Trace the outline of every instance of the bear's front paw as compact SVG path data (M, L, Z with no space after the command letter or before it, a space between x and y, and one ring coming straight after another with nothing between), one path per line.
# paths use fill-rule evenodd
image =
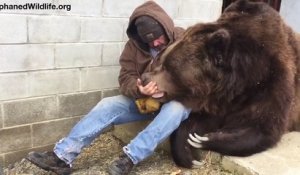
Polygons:
M198 135L195 133L191 134L190 132L189 137L187 140L188 143L192 146L196 148L200 148L204 147L202 145L202 143L207 141L210 139L207 137L202 137Z

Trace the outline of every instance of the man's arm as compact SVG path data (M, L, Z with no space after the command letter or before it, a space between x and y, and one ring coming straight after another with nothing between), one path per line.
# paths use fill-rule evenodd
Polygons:
M143 85L140 79L140 74L138 71L136 60L136 54L137 50L135 46L131 43L129 42L127 43L126 43L125 47L121 55L120 60L121 69L120 71L119 78L120 90L123 95L134 98L141 98L155 94L157 91L157 86L155 82L150 82L146 85Z
M136 48L130 41L128 42L127 42L119 60L121 67L119 78L120 92L124 95L133 98L139 98L146 97L139 90L137 86L137 79L139 79L140 75L140 74L137 69L136 61L135 56L136 58Z

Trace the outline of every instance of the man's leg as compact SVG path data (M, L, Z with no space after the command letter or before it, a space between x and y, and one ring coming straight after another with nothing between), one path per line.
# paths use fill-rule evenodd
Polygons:
M97 137L101 134L102 130L110 126L115 124L119 124L142 120L150 119L149 116L139 114L133 100L130 99L124 96L120 95L120 96L105 98L101 101L80 121L74 126L68 136L59 141L56 145L54 151L57 155L57 156L65 161L69 164L75 159L82 149L84 147L88 145Z
M103 130L109 126L116 124L128 123L129 122L143 120L152 119L152 117L146 115L142 115L139 113L133 100L121 95L118 96L105 98L98 103L90 112L73 127L68 136L62 139L55 145L54 152L55 152L54 156L56 161L56 156L67 164L71 164L75 159L84 147L89 145L94 139L100 135ZM47 163L42 168L46 169L45 166L48 166L47 162L43 162L43 159L49 158L48 154L42 153L35 153L29 154L28 159L38 165L43 163ZM53 164L53 160L50 166L54 166Z
M175 129L177 129L181 122L188 118L191 110L186 108L180 103L175 101L171 101L163 105L160 112L148 126L142 131L126 146L123 149L125 153L130 159L134 165L151 155L154 151L158 144L165 140ZM128 168L128 158L123 156L119 158L121 159L114 161L109 168L109 173L113 175L121 174L129 174L131 167ZM127 165L127 167L122 165ZM126 173L123 172L127 171Z

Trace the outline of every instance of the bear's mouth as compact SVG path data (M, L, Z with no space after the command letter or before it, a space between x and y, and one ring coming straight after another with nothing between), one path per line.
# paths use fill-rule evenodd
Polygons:
M165 92L161 91L159 92L158 92L152 95L152 97L156 99L161 98L165 95Z

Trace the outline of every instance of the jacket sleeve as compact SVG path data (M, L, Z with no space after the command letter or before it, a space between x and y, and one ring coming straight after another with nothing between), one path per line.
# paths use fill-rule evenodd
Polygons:
M136 53L137 51L133 44L129 42L127 42L119 60L120 64L121 67L120 72L118 79L119 80L120 90L121 94L122 94L131 98L140 98L144 96L139 92L139 91L136 85L137 80L140 76L136 66Z

